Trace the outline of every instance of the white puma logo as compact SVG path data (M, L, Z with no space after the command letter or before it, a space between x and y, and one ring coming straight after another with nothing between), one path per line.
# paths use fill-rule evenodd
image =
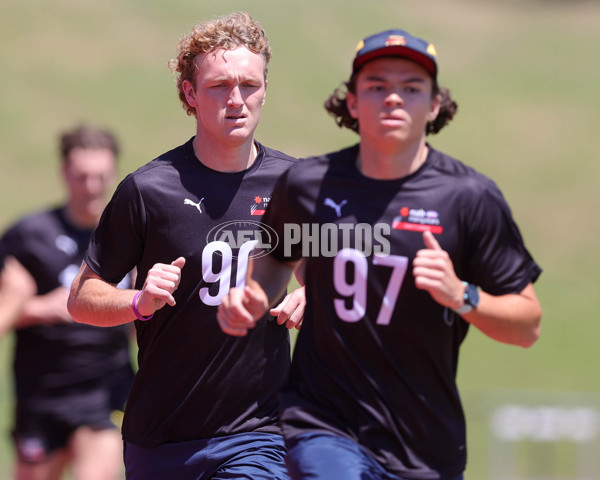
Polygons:
M187 198L184 201L184 205L191 205L197 208L197 210L201 213L202 213L201 204L204 199L204 198L205 197L201 198L199 202L197 202L197 203Z
M347 200L343 200L338 204L333 200L328 197L324 199L324 205L330 207L334 209L337 215L337 218L340 218L342 216L341 209L347 202Z

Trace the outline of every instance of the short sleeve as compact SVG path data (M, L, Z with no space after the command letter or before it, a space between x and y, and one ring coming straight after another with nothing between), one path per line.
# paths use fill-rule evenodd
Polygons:
M93 234L87 251L84 260L94 272L108 282L117 283L136 266L142 254L145 241L145 226L147 217L143 199L133 177L129 175L120 183L102 215L99 223Z
M467 236L468 242L468 280L478 285L485 291L494 295L520 292L528 284L536 281L542 271L526 248L523 239L509 207L498 187L489 179L484 184L478 201L471 203L471 214L464 220L470 230Z

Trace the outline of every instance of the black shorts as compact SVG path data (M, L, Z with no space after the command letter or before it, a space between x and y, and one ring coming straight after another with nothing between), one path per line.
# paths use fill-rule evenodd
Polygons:
M99 410L94 412L86 422L79 417L71 420L63 416L50 413L23 412L13 431L13 437L17 454L20 460L29 463L41 463L47 460L49 454L58 449L65 448L72 434L77 428L85 426L95 430L116 429L117 425L111 420L111 412L107 410Z
M129 392L130 380L110 386L98 388L84 392L70 392L60 396L38 398L34 399L29 398L24 401L17 401L15 424L13 431L13 438L17 454L20 460L27 463L43 463L52 452L65 447L74 431L80 427L88 427L94 430L116 429L120 427L119 423L127 396Z

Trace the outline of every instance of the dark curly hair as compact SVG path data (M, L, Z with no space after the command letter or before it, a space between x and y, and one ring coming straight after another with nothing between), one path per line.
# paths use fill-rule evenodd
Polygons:
M178 45L179 54L176 58L169 61L169 69L177 75L177 86L179 97L188 115L195 115L195 109L188 104L182 86L183 82L187 80L193 84L195 76L195 58L201 54L221 49L230 50L240 47L245 47L249 50L263 57L265 64L265 79L267 74L267 66L272 56L270 43L261 25L246 12L237 12L195 25L190 33L182 37Z
M349 80L336 89L324 103L325 108L329 114L335 118L335 122L340 128L345 127L359 134L359 124L358 120L352 117L349 112L346 103L346 96L348 91L352 93L356 93L356 79L357 75L355 72ZM449 89L444 87L440 87L434 79L432 91L432 98L439 94L441 98L440 110L435 120L426 124L426 134L436 134L452 120L457 111L458 105L451 97L451 93Z

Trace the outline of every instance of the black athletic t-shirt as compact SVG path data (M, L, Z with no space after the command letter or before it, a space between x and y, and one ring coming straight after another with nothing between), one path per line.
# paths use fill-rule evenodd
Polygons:
M14 364L18 410L64 411L70 396L74 403L79 396L89 397L90 392L115 387L116 380L129 382L133 374L130 362L130 329L126 326L103 328L75 323L37 325L16 330L16 340ZM19 221L6 232L2 240L7 253L15 257L30 273L36 282L38 294L43 295L59 287L69 288L79 269L93 230L77 228L68 221L63 207L50 210L38 212ZM131 283L126 271L121 285L128 288ZM118 387L128 389L127 384Z
M159 309L150 321L136 322L139 350L139 368L126 409L123 430L124 440L146 447L167 443L219 436L251 431L277 432L278 391L288 373L290 361L289 338L287 329L266 316L243 338L226 335L220 329L216 319L217 305L233 285L243 285L249 255L261 217L268 203L276 180L293 162L293 158L258 144L258 158L248 170L235 173L212 171L196 159L191 141L155 159L124 179L105 211L91 243L85 260L94 272L110 283L134 266L138 268L137 287L141 288L149 270L155 263L170 263L182 255L186 260L178 289L174 293L176 306Z
M373 180L362 175L355 166L358 146L320 157L300 160L280 178L263 221L285 240L270 252L281 261L306 257L307 311L297 340L290 377L283 391L282 427L285 437L291 441L300 433L313 430L332 432L354 439L369 449L386 469L406 479L452 479L464 469L466 460L465 423L455 380L459 348L468 331L468 323L434 301L428 293L415 287L411 264L418 250L425 248L421 232L429 229L452 258L458 277L475 284L494 295L520 291L542 272L525 248L505 200L492 181L449 156L431 149L423 166L410 176L396 180Z

